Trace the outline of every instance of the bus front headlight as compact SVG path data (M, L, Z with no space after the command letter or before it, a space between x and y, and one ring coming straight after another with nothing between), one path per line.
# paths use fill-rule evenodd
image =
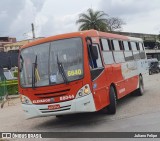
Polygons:
M20 99L22 104L26 104L31 105L32 103L30 99L26 96L22 95L20 95Z
M76 98L84 97L85 96L90 94L91 92L90 88L88 84L87 84L81 88L77 93Z

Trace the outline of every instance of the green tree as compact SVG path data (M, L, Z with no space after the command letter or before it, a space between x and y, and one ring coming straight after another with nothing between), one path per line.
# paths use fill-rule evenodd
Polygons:
M76 24L80 24L79 30L85 30L94 29L100 31L108 31L108 27L107 20L108 15L102 11L93 11L93 9L89 9L88 8L87 13L82 13L79 15L79 19L76 22Z

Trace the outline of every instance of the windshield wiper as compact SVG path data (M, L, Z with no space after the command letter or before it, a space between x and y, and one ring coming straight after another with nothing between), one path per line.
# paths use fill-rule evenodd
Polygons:
M35 73L37 66L37 54L35 60L35 61L36 62L32 63L32 88L36 88L35 87L36 80Z
M59 71L62 76L63 79L66 84L70 83L69 82L67 78L66 74L63 67L62 62L59 61L58 54L57 56L57 63Z
M24 60L21 54L20 57L20 61L21 59L19 67L19 71L22 72Z

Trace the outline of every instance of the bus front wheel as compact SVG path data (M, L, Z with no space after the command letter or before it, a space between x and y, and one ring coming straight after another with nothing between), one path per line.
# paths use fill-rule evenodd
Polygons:
M116 107L117 101L116 103L117 97L116 99L116 94L115 90L113 86L112 87L111 85L109 94L110 98L109 97L110 101L110 105L108 107L108 113L111 114L115 114L116 112Z

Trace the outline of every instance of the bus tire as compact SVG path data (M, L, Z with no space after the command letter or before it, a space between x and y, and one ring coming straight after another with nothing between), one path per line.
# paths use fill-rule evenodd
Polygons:
M137 90L137 94L138 96L142 96L144 93L144 85L143 78L140 74L139 79L139 88Z
M152 71L150 69L149 71L149 75L152 75Z
M115 90L113 86L111 86L110 89L109 93L110 99L109 97L110 101L110 105L108 107L108 113L111 114L115 114L116 112L116 107L117 101L116 103L117 97L116 99L116 94Z
M56 118L60 119L64 117L63 115L56 115Z

